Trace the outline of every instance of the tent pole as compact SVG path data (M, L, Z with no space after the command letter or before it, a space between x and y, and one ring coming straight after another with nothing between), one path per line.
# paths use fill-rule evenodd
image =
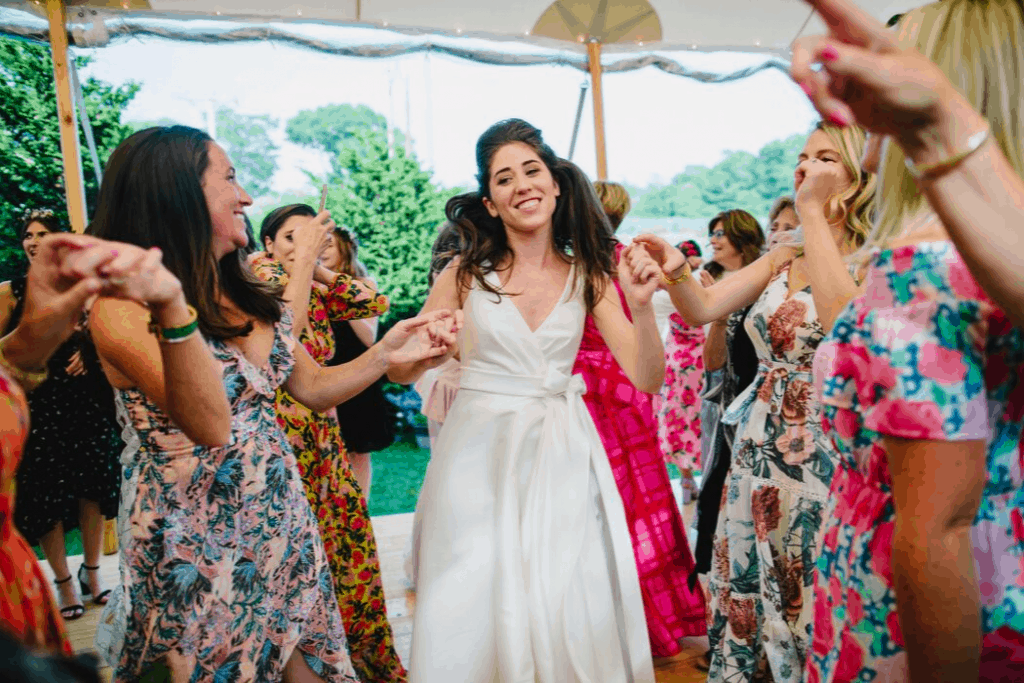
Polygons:
M607 180L607 166L605 142L605 132L603 106L601 55L601 45L598 41L594 40L588 43L588 59L593 88L592 97L593 101L595 140L597 163L597 175L599 180Z
M66 27L66 8L63 0L46 0L46 10L49 23L49 34L53 65L64 173L64 186L69 217L72 229L79 233L84 231L86 224L85 195L78 136L68 65L68 41Z

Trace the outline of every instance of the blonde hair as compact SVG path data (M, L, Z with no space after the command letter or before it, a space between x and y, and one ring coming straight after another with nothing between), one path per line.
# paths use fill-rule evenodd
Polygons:
M840 127L820 121L814 129L825 133L836 147L843 165L853 180L850 186L838 194L831 197L825 207L825 214L830 224L843 223L845 230L847 244L860 247L864 244L872 230L876 197L877 177L864 171L861 166L865 146L866 134L859 126Z
M1024 131L1020 109L1023 93L1021 85L1024 74L1024 15L1018 0L943 0L908 12L899 23L899 44L904 47L912 45L942 70L956 88L989 122L993 138L1018 174L1024 175ZM888 144L880 163L879 215L876 225L864 247L865 259L872 248L881 247L900 235L906 221L927 204L905 164L905 155L897 144Z
M599 180L593 183L597 195L614 231L618 228L624 218L631 208L631 199L625 187L617 183Z

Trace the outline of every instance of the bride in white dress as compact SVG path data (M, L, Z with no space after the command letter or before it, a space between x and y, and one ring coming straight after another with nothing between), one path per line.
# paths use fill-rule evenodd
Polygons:
M610 278L614 270L612 233L588 178L571 163L557 158L535 127L517 119L493 125L477 142L479 191L449 201L447 216L460 227L465 249L435 282L423 312L446 308L462 311L460 390L439 434L421 494L422 531L410 671L410 683L655 683L636 567L622 505L600 438L582 399L583 378L570 375L589 311L624 372L639 389L656 393L664 378L664 353L650 301L663 273L645 253L633 254L634 269L624 259L616 268L635 321L628 321ZM428 366L393 367L388 373L394 382L412 383Z

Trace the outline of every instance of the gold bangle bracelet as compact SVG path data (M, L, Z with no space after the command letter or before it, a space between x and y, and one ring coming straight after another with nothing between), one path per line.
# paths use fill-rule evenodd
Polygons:
M915 180L924 180L940 176L955 168L965 160L980 149L991 137L991 128L987 125L985 129L974 134L968 140L966 149L940 161L917 165L913 163L909 156L905 158L906 166Z
M691 267L688 263L684 263L683 272L678 278L672 279L663 273L663 280L665 284L670 286L679 284L689 279L692 273Z
M0 364L21 387L27 393L32 391L48 379L48 370L45 366L42 370L28 370L20 368L8 360L5 355L4 345L0 343Z

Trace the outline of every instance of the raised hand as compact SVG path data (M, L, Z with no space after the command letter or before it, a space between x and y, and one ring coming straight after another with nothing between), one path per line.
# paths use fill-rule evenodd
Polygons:
M325 249L329 245L330 235L336 224L330 217L330 211L323 211L315 217L307 219L293 231L292 238L294 245L294 258L296 263L303 262L314 262L318 260Z
M817 210L823 209L830 198L842 192L843 188L838 164L830 163L813 158L809 158L801 162L797 167L796 174L799 186L795 196L795 207L798 215L810 209Z
M816 10L828 27L828 35L802 38L794 44L791 65L791 77L803 88L823 118L839 125L857 124L870 131L899 138L935 123L939 118L940 102L955 95L955 90L940 69L916 50L899 49L896 35L849 0L805 0ZM819 63L825 68L817 73L811 68Z
M645 254L650 256L658 265L664 274L671 278L687 261L685 255L678 249L659 236L648 234L644 234L634 238L633 244L642 246Z
M619 283L631 307L646 306L650 304L652 296L663 282L663 272L661 267L641 244L633 244L626 248L621 254L618 266Z

